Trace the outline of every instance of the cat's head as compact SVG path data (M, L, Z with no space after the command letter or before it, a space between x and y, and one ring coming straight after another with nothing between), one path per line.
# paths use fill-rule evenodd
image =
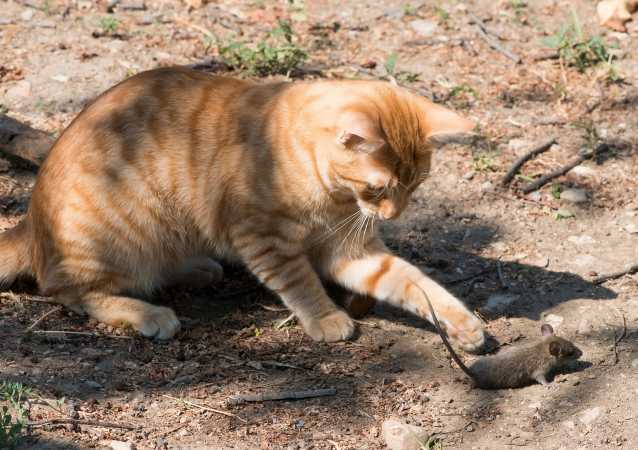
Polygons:
M346 104L337 118L337 143L339 150L333 158L332 171L333 178L340 188L349 190L363 214L380 219L393 219L399 216L406 206L412 193L430 172L432 149L446 143L456 141L471 134L475 124L450 110L400 88L393 87L387 84L375 84L375 95L353 103Z

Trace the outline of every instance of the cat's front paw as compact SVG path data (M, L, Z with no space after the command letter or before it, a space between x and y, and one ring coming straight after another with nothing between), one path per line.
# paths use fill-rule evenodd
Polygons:
M448 313L444 319L447 335L459 345L464 350L468 352L479 352L485 343L485 336L482 323L477 317L467 310L453 310Z
M347 339L352 336L354 329L354 324L351 318L342 310L337 310L319 319L311 319L305 323L302 323L306 332L313 340L318 341L333 342Z
M142 335L162 340L170 339L180 330L180 322L173 310L169 308L159 306L149 305L148 310L144 312L143 316L139 323L132 324Z

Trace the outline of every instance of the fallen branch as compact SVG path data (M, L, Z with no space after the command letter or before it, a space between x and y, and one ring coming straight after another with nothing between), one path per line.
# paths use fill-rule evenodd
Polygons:
M97 337L119 339L134 339L130 336L120 335L110 335L91 332L68 331L62 330L34 330L30 332L34 334L51 335L63 335L80 336Z
M52 308L32 323L25 331L26 332L30 332L46 318L52 314L62 310L63 306L57 306Z
M598 285L610 280L619 278L623 276L633 274L638 272L638 264L636 264L631 266L624 270L619 271L601 275L591 280L592 283Z
M189 401L178 398L165 394L162 396L176 401L181 402L189 406L197 408L203 410L223 415L228 417L232 417L237 419L244 423L248 421L235 414L231 413L227 411L220 410L206 406L201 405L193 403Z
M469 13L472 21L477 27L479 34L484 41L493 49L497 51L513 61L517 64L521 63L522 61L521 57L509 50L502 46L493 38L489 35L489 31L486 27L482 20L473 14Z
M552 172L542 176L520 190L525 194L529 194L529 193L539 189L550 181L567 173L575 167L592 158L596 155L605 151L610 148L604 143L597 146L597 148L592 152L584 153L580 155L572 161L564 166Z
M58 425L69 424L86 425L98 427L109 428L116 428L130 430L136 430L140 428L138 427L113 423L79 419L63 418L58 419L53 419L36 422L27 422L27 426L32 427L40 427L48 425Z
M326 388L328 389L323 389L299 391L285 391L269 392L258 394L240 394L233 396L227 400L227 404L232 405L238 405L247 402L260 402L278 400L292 400L330 396L336 395L336 389L332 388Z
M554 137L549 140L542 143L543 144L538 145L520 157L515 162L509 170L504 177L502 181L502 185L507 185L514 177L518 173L520 168L529 160L534 157L550 149L553 145L557 143L557 139Z
M293 321L295 318L295 314L293 313L276 325L276 330L280 330L281 329L289 323Z
M625 337L627 332L626 319L624 314L622 314L623 324L623 328L621 334L617 338L615 330L614 332L614 342L613 346L614 358L614 365L618 363L619 358L618 360L617 346L624 338Z

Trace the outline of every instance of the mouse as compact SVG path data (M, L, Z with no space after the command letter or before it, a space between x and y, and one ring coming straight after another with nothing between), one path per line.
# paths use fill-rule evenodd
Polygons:
M502 351L495 355L479 357L469 368L463 362L452 347L438 320L428 296L423 292L429 307L436 330L453 359L457 364L471 380L474 387L481 389L503 389L524 387L537 382L543 385L550 385L547 376L551 371L569 362L577 360L582 356L582 351L575 345L566 339L556 336L550 324L541 325L541 340L525 345L515 346Z

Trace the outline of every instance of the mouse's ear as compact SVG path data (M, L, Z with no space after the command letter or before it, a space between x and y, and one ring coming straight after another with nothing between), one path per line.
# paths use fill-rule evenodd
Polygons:
M541 330L542 336L550 336L554 335L554 331L551 325L547 324L543 324L541 327Z
M549 343L549 353L557 358L561 352L561 347L560 343L553 341Z

